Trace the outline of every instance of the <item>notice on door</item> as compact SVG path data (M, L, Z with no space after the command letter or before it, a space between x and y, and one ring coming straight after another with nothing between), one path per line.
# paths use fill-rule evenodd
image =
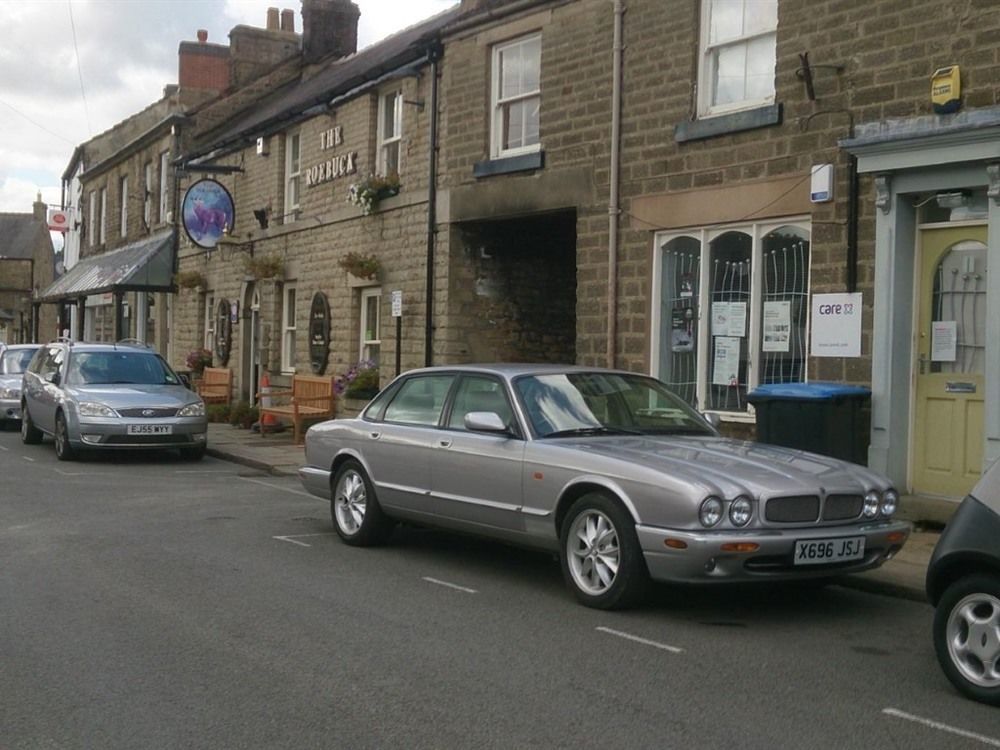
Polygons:
M715 345L713 373L713 385L728 386L737 386L740 360L740 350L741 338L720 336L714 339Z
M837 294L817 294L812 297L811 332L811 355L815 357L861 357L862 293L839 293Z
M712 334L716 336L737 337L744 337L746 333L747 305L743 302L713 302L711 307L712 317Z
M955 362L957 358L957 321L932 321L931 360L937 362Z

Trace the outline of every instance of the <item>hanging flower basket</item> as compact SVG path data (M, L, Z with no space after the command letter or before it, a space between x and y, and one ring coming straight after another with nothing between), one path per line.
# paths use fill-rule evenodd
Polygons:
M350 275L354 277L360 282L373 281L378 279L381 270L381 266L380 262L376 256L372 254L362 254L354 251L350 251L338 261L338 265Z
M386 198L398 195L400 188L399 176L394 173L386 176L370 175L360 182L351 184L348 191L347 202L360 207L363 215L371 215L380 201Z

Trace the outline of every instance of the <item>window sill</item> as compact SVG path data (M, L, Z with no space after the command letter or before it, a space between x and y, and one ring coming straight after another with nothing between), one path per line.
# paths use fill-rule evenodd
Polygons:
M723 115L678 123L675 127L674 140L679 143L698 140L781 124L782 120L782 106L780 102L770 105Z
M512 173L542 169L544 165L544 151L540 150L535 152L516 156L484 160L473 165L473 176L479 178Z

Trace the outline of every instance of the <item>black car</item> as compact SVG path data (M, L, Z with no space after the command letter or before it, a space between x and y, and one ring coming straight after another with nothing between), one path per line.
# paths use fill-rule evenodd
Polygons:
M959 691L972 699L1000 706L1000 461L996 461L962 502L937 543L927 571L926 589L929 600L936 608L933 629L934 646L942 669Z

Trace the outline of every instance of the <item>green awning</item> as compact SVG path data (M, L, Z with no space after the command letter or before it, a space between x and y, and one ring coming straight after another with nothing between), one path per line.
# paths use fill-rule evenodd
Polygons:
M40 302L56 302L112 292L136 291L145 292L164 292L175 291L173 280L174 262L175 232L171 229L148 237L104 254L84 258L42 292L36 300Z

